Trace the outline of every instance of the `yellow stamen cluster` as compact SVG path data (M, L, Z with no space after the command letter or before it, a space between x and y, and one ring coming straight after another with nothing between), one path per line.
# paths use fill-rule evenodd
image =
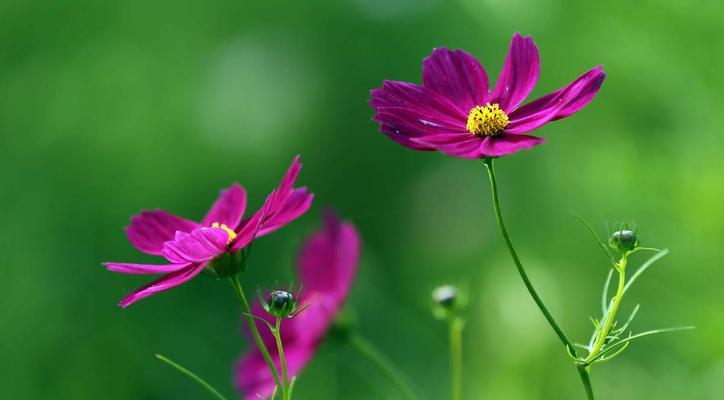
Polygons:
M500 133L509 124L509 119L506 113L501 109L497 103L494 104L488 103L484 106L477 106L470 110L470 111L466 126L468 131L473 134L478 136L495 135Z
M227 244L230 243L236 238L237 234L225 224L219 224L218 222L214 222L211 226L212 228L216 228L223 229L228 235L228 239Z

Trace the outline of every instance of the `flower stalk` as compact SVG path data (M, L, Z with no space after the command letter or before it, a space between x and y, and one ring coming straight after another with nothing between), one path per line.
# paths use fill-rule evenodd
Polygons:
M435 317L446 322L449 330L449 348L451 381L451 400L461 400L462 396L463 378L463 344L462 335L465 324L465 320L462 313L468 302L468 295L466 290L462 290L458 287L451 285L446 285L435 288L432 293L433 306L432 310Z
M229 278L232 286L238 298L239 298L243 313L248 323L249 328L254 338L256 344L264 359L268 366L277 387L283 388L284 387L280 379L279 374L276 368L268 350L261 337L258 330L253 316L252 316L250 308L237 274Z
M449 330L451 373L451 400L462 400L463 367L462 334L465 324L464 320L459 317L455 317L449 320Z
M280 360L280 364L282 372L282 379L283 377L281 388L282 400L290 400L291 398L289 387L290 386L289 381L285 356L284 354L283 345L281 338L281 324L282 318L277 315L275 325L272 333L275 339Z
M568 337L552 315L535 289L526 272L515 250L505 225L503 218L499 199L497 182L494 169L494 158L483 158L488 174L491 188L492 200L498 226L519 274L530 295L562 343L573 358L578 358L573 342ZM589 400L594 399L589 373L586 368L579 368L578 372Z

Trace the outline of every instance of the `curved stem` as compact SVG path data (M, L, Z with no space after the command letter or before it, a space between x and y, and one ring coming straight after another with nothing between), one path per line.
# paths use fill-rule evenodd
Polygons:
M276 316L276 322L274 332L273 330L280 359L280 363L282 371L283 379L283 384L281 388L282 396L282 400L289 400L290 398L287 388L289 387L289 382L286 363L280 331L281 325L281 318Z
M498 193L497 183L494 171L493 158L486 158L485 163L487 168L490 181L493 203L497 221L500 231L505 241L511 256L522 279L529 293L536 303L550 325L554 330L563 344L571 349L574 348L573 344L556 321L545 305L532 284L514 248L504 223L501 210Z
M464 326L464 322L460 317L455 317L450 320L450 336L451 378L451 400L462 400L463 363L462 360L463 355L462 350L462 333Z
M266 362L271 372L277 387L282 387L278 372L266 346L261 338L254 320L252 316L250 308L237 274L229 278L233 288L239 299L243 311L257 346Z
M378 368L393 385L397 387L404 397L410 400L418 400L418 397L400 373L382 353L369 342L357 334L351 334L347 339L347 343L354 349L364 356Z
M226 398L212 386L197 375L180 365L168 358L160 354L155 354L155 357L171 366L192 379L201 385L205 389L215 397L220 400L226 400Z
M575 358L577 357L575 346L567 336L563 330L558 324L538 294L528 276L514 248L504 223L501 210L493 162L493 158L485 158L484 162L487 169L491 187L492 199L495 213L500 232L503 237L517 270L529 293L560 340L566 347L568 352ZM579 369L579 374L588 394L590 390L590 379L587 369ZM593 399L592 390L589 395L589 399Z

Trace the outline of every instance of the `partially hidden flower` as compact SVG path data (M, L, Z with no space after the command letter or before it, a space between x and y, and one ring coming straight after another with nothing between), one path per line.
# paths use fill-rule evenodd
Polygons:
M147 254L163 256L169 263L157 265L103 262L109 271L130 274L165 274L160 278L136 290L124 298L118 305L125 307L141 299L182 284L194 278L220 256L235 253L247 246L254 238L273 232L301 215L309 209L313 196L305 187L292 188L302 167L297 155L279 185L266 199L263 206L249 218L242 220L246 207L246 192L238 183L224 190L200 223L182 218L162 210L146 211L133 217L126 231L129 241L140 251Z
M349 223L341 222L335 215L327 214L324 228L309 237L303 246L298 259L297 272L303 288L298 303L307 308L292 319L284 319L281 328L281 335L289 377L296 376L311 359L333 321L342 308L356 274L360 252L360 239L355 227ZM239 361L236 366L235 380L237 388L242 392L247 400L256 400L270 397L274 390L275 383L264 359L256 346L252 346ZM281 371L279 357L274 337L264 324L257 321L257 328L279 371ZM253 306L254 314L273 323L272 317L264 312L258 303Z
M474 57L462 50L452 50L437 47L422 63L423 86L397 81L385 81L382 87L371 91L370 103L376 112L373 119L379 123L381 132L400 144L413 149L429 151L436 150L452 156L471 159L504 156L543 143L545 139L526 134L550 122L567 117L579 111L593 99L605 79L601 66L593 68L562 88L524 105L520 105L535 87L539 73L539 57L537 48L531 37L523 37L517 32L513 37L503 69L492 91L489 90L489 80L485 69Z

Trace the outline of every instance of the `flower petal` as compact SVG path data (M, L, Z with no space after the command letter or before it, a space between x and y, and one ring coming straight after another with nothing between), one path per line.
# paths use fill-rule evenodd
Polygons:
M528 135L510 134L503 133L503 134L496 136L487 136L480 146L480 153L485 157L498 157L513 154L520 150L533 147L546 141L544 138L540 138Z
M466 126L460 121L441 120L434 117L422 114L418 111L401 107L382 107L373 118L383 126L390 128L394 128L395 131L408 132L416 132L419 136L423 136L446 133L459 133L466 132Z
M426 145L430 146L439 151L452 156L469 159L474 159L481 158L480 148L483 138L469 133L461 134L447 134L433 135L414 139L414 140Z
M393 127L381 123L380 131L386 135L391 139L399 144L415 150L426 151L432 151L436 149L420 144L419 144L414 141L415 137L411 137L401 133L401 131Z
M270 233L282 227L302 215L310 208L314 195L308 193L306 188L298 188L291 192L282 206L274 215L270 216L266 222L263 222L256 236L262 236Z
M466 122L468 111L460 108L446 98L424 87L407 82L393 81L385 80L382 88L374 89L370 91L372 97L368 102L376 110L386 107L399 107L416 111L420 114L429 116L430 118L454 124L458 121Z
M275 202L270 205L270 212L273 212L282 206L283 199L288 196L291 192L301 170L302 166L300 162L300 155L296 155L292 162L292 163L286 173L283 177L276 191L279 197Z
M265 216L262 220L260 230L264 229L265 225L269 223L269 221L275 218L279 212L285 209L292 194L301 190L306 194L306 189L293 189L293 186L303 165L299 162L300 156L296 156L293 161L290 167L277 188L273 191L272 195L268 196L262 209L266 208ZM261 213L260 209L257 213Z
M145 253L153 255L161 255L164 242L173 239L176 231L189 232L198 227L197 223L174 215L162 210L155 210L151 211L142 211L140 215L133 216L131 219L131 224L125 228L129 241L139 250Z
M204 269L206 264L202 263L203 264L189 264L189 266L185 268L166 275L153 282L138 289L123 299L119 304L120 306L124 308L141 299L182 284L188 281L196 276Z
M489 100L489 80L485 70L478 60L466 52L460 49L452 51L446 48L435 48L431 55L423 60L423 80L425 88L432 90L449 99L461 109L465 111L473 108L478 105L485 105Z
M289 322L284 329L288 332L284 339L288 341L292 340L305 343L312 344L319 342L325 335L330 326L341 309L343 305L349 290L349 284L345 289L341 285L337 287L339 294L333 291L327 292L317 291L313 291L304 286L299 301L299 309L306 307L302 312Z
M224 224L231 229L234 230L238 227L245 210L247 197L244 189L239 184L235 183L229 188L221 191L220 196L212 206L210 210L204 219L201 225L207 227L214 223Z
M602 71L602 66L598 66L585 73L569 84L558 90L535 100L521 107L510 114L510 122L505 131L511 133L521 133L528 132L541 126L548 122L569 116L583 108L594 98L604 81L606 76Z
M430 90L407 82L385 81L382 88L375 89L370 92L373 97L368 101L378 113L372 118L380 123L380 131L395 141L408 147L419 150L431 150L411 140L413 138L443 131L465 131L465 124L467 120L467 111L463 111L449 100Z
M341 304L347 296L358 267L360 252L360 237L353 224L341 222L333 212L328 212L325 217L325 225L323 229L312 234L305 243L298 257L298 272L305 291L310 292L321 292L332 296ZM303 314L298 318L303 318Z
M174 272L187 267L191 264L187 263L158 265L122 263L115 263L107 262L101 264L109 269L109 271L130 274L161 274Z
M163 250L163 256L172 263L177 263L190 262L195 263L208 261L225 252L229 236L225 230L220 228L200 228L189 233L177 232L174 240L165 242Z
M230 248L229 252L235 252L247 246L253 241L261 227L261 225L267 214L271 201L268 199L276 195L274 189L268 197L261 209L254 214L251 218L242 222L242 227L238 232L236 237L229 246Z
M314 196L304 188L292 188L301 168L299 161L299 156L297 156L278 187L267 197L262 208L250 218L242 222L238 234L231 247L232 251L236 251L247 245L255 237L270 233L280 228L305 213L310 207Z
M530 93L533 89L538 79L540 65L538 51L535 44L530 36L524 38L519 33L515 33L511 42L509 52L506 58L505 63L492 94L491 103L498 103L501 109L508 113L512 112Z
M235 385L240 392L244 393L244 400L253 400L268 399L272 394L275 387L275 383L270 371L263 357L258 349L254 345L247 352L237 363L235 370ZM287 372L290 377L297 376L312 357L316 349L316 345L312 346L284 342L284 348L285 358L287 365ZM275 346L268 349L278 370L281 370L278 353Z

